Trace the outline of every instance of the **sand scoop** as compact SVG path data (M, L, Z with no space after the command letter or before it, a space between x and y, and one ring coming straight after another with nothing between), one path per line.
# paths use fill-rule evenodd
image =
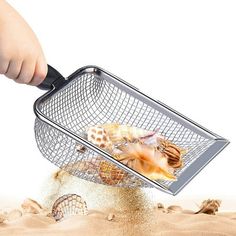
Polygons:
M35 132L37 144L43 156L60 168L77 177L97 183L123 187L154 187L171 194L175 195L207 164L230 142L206 129L170 108L164 104L149 97L130 84L98 67L92 66L83 67L75 72L66 79L52 67L48 66L48 74L46 80L38 87L49 90L35 102L34 110L37 117L35 123ZM89 127L101 128L108 127L115 124L119 124L119 127L136 127L136 129L149 131L153 133L158 132L159 137L165 137L166 142L174 144L186 151L182 156L182 164L180 168L175 169L172 173L176 179L175 181L149 178L135 169L125 164L113 155L107 150L88 140L88 131Z

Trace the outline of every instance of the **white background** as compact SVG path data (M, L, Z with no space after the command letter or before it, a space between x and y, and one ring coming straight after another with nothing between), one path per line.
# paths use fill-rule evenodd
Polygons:
M235 144L236 140L235 127L236 118L235 114L236 88L234 84L236 76L236 36L235 32L236 14L236 6L235 1L125 1L90 1L48 1L44 0L36 1L27 0L21 1L11 0L10 2L26 19L36 33L44 49L48 62L58 69L66 77L80 67L90 64L95 64L107 70L133 84L146 94L165 103L211 130L230 140L231 144L219 155L177 196L173 197L156 190L149 190L160 201L169 201L173 202L192 199L202 199L210 197L232 200L236 198L236 151ZM55 170L54 166L42 157L36 146L33 127L34 123L33 102L44 93L36 88L24 85L18 85L0 75L0 201L2 205L5 198L9 204L10 199L20 200L26 197L40 198L41 187L50 174Z

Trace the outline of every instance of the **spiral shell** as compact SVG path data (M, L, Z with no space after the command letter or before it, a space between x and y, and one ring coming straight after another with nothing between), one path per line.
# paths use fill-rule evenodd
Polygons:
M127 174L122 170L118 168L114 165L105 161L101 161L99 167L99 175L102 181L107 184L110 185L115 185L122 181Z
M65 219L71 216L76 215L85 215L88 213L87 206L86 202L80 196L76 194L66 194L57 199L52 208L52 215L56 221L61 221L59 220Z

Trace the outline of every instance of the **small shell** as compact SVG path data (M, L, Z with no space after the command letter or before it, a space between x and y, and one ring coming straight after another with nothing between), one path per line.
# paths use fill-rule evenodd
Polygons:
M4 222L7 218L5 214L0 213L0 224Z
M164 139L161 139L159 140L160 144L157 148L163 153L165 154L168 160L168 164L174 168L180 168L182 165L182 156L187 152L186 150L179 147L173 143L169 141Z
M93 126L95 127L89 127L87 131L87 137L88 141L92 142L94 144L99 147L104 149L109 148L112 144L104 128L97 126Z
M109 221L113 221L115 217L115 214L111 213L110 212L108 216L107 217L108 222Z
M39 214L42 210L42 208L40 204L35 201L31 199L26 199L22 204L21 206L25 213Z
M113 164L109 163L105 161L101 161L99 167L99 175L102 181L107 184L110 185L115 185L122 181L127 174L122 170L117 167Z
M168 213L180 213L184 210L179 206L175 205L172 205L168 207L167 210Z
M75 215L85 215L88 213L87 206L86 202L79 196L75 194L66 194L68 195L64 195L58 199L57 199L52 208L52 215L56 221L60 221L61 220L69 217Z
M20 210L16 209L14 210L13 210L7 214L7 219L8 221L12 221L16 220L22 216L22 212Z
M86 152L87 148L83 145L79 144L77 144L76 149L79 153L83 153L82 154Z
M146 136L140 138L139 140L140 142L150 146L156 147L160 145L160 140L163 140L164 138L165 137L161 135L156 132L154 132L150 135Z
M162 203L158 203L157 206L158 209L164 209L164 205Z

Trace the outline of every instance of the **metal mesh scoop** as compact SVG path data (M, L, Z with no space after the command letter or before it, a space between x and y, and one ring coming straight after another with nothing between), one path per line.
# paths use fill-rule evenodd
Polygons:
M149 97L142 93L136 88L124 81L98 67L90 66L82 68L77 71L67 78L63 78L59 73L49 66L49 73L44 83L40 88L51 89L36 101L34 106L34 110L37 117L35 123L35 135L38 146L44 157L53 163L71 174L89 181L116 186L127 187L155 187L168 193L175 195L208 163L229 143L227 140L213 133L197 124L173 110L164 104ZM173 174L178 178L176 182L159 180L155 181L151 180L113 158L109 153L101 149L90 142L88 142L84 134L87 127L99 124L114 123L114 122L137 127L152 131L157 130L169 140L174 143L188 150L187 154L183 156L183 166ZM101 175L101 165L108 169L108 173L105 173L104 179ZM78 144L82 150L78 152ZM110 174L110 178L105 175Z

